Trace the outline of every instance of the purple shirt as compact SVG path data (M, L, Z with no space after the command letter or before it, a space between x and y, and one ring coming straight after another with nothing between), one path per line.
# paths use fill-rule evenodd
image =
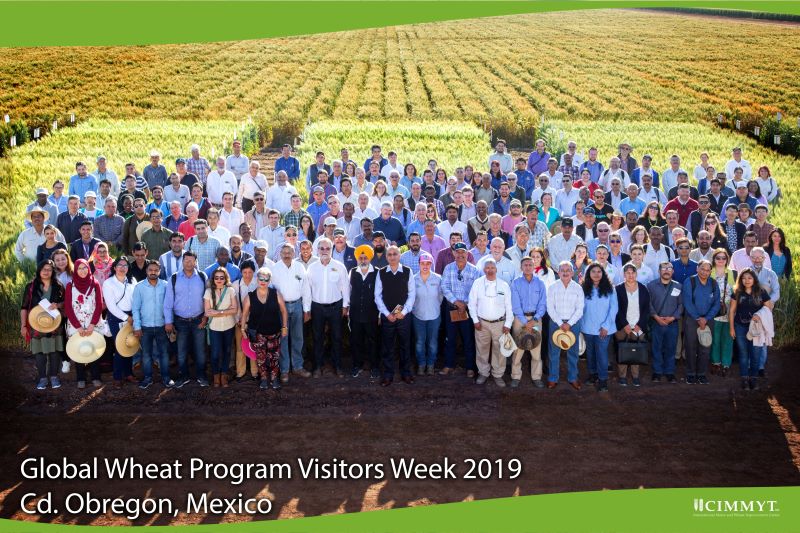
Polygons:
M431 254L435 260L439 252L444 249L448 246L446 241L441 237L435 234L432 241L428 241L427 236L423 234L421 240L421 249Z
M529 156L527 164L527 170L533 174L534 178L537 178L539 174L544 173L547 169L547 163L551 156L552 155L545 151L540 155L535 149Z

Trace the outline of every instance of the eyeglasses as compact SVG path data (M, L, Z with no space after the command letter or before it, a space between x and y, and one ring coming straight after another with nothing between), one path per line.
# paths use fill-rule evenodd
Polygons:
M691 248L687 246L679 246L678 249L681 250L688 250Z
M318 246L318 251L329 251L332 249L329 247Z
M569 179L562 179L562 183L567 183L572 181Z
M598 229L598 232L601 233L607 233L610 231L607 229Z
M262 198L255 198L254 201L257 202L262 202L265 200Z
M708 201L700 201L699 204L702 205L708 205L711 203Z
M622 241L618 239L613 239L608 241L612 244L620 244Z
M295 237L298 235L295 233L286 233L285 236L288 237Z
M662 269L660 270L665 271L673 271L674 269L674 267L670 266L664 266L660 268Z
M260 277L257 278L259 282L263 282L266 283L270 281L270 278L258 276ZM223 277L222 279L224 279Z
M649 206L648 209L651 210L656 210L659 208L656 206Z
M392 257L399 256L399 253L395 252L389 252L391 253L387 253L387 257Z

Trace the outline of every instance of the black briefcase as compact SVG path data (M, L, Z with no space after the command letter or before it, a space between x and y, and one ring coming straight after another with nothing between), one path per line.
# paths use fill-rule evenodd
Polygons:
M646 342L619 342L617 348L617 360L618 364L631 365L647 365L649 358L649 343L645 341Z

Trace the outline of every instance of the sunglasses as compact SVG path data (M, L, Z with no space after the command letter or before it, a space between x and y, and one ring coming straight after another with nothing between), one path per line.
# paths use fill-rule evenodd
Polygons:
M262 277L260 276L257 278L259 282L264 282L266 283L270 281L270 278Z
M719 256L714 258L715 261L721 261L719 260L727 261L727 257L723 256Z
M328 247L319 246L318 249L320 251L330 251L331 249L332 248Z
M285 236L290 237L294 237L298 235L295 233L286 233Z
M262 198L255 198L254 201L257 202L262 202L265 200Z
M601 233L607 233L610 231L606 229L599 229L598 232Z
M610 240L609 242L612 244L618 244L622 242L621 240Z
M225 279L225 277L223 276L214 276L214 278L213 278L215 281L218 280L224 281Z

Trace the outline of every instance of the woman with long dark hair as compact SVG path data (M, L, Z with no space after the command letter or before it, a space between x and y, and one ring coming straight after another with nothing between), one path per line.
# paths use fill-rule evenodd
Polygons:
M606 392L608 388L608 354L610 341L616 330L615 322L618 309L618 303L614 288L604 268L599 263L593 263L587 268L582 285L585 297L581 331L585 339L586 348L587 366L589 374L586 384L596 384L598 392Z
M786 244L786 238L783 230L779 228L775 228L769 235L768 240L767 252L770 258L772 269L778 277L785 277L787 280L791 278L793 269L791 251Z
M45 239L45 242L39 245L37 249L37 256L36 260L37 264L50 258L55 251L60 249L64 250L68 249L65 244L57 240L58 231L55 226L51 224L44 225L43 231Z
M106 306L108 324L112 337L115 338L125 323L133 323L132 314L132 299L135 286L135 282L129 281L128 277L130 262L126 256L121 256L113 262L111 268L112 274L102 285L103 300ZM133 375L132 366L133 357L124 357L114 349L113 354L113 375L115 388L121 388L126 380L131 383L137 382Z
M728 246L728 238L718 217L714 211L707 214L703 223L704 229L712 235L712 242L710 247L713 249L724 248L727 250Z
M755 271L747 266L738 275L735 291L731 302L728 316L730 336L735 340L738 348L741 383L741 388L755 390L759 388L758 381L758 375L761 352L764 348L754 347L753 340L746 338L752 321L761 321L757 314L764 306L772 310L773 304L768 293L760 287Z
M63 325L59 325L54 329L50 329L54 323L52 317L34 312L35 320L29 320L33 311L44 298L49 301L48 311L63 309L65 290L62 284L58 280L55 273L55 264L50 260L44 260L38 265L34 279L26 285L22 297L22 303L20 313L21 332L22 337L30 342L30 349L35 358L38 375L37 389L42 390L46 389L49 380L51 387L55 389L61 386L59 379L57 375L61 358L60 354L64 351Z
M720 291L720 311L714 319L712 334L712 343L710 357L711 365L710 369L712 374L718 374L725 378L731 365L733 350L733 340L729 333L728 310L732 297L735 284L733 271L728 266L730 256L725 246L715 248L713 253L712 262L711 278L718 284Z
M666 224L666 220L662 214L660 204L656 201L650 201L647 205L644 211L638 220L637 225L643 226L648 233L653 226L663 226Z
M208 320L211 361L214 387L228 387L228 369L230 365L231 347L233 340L238 310L236 291L231 285L229 273L223 266L213 270L209 283L209 287L205 292L204 296L205 314Z

